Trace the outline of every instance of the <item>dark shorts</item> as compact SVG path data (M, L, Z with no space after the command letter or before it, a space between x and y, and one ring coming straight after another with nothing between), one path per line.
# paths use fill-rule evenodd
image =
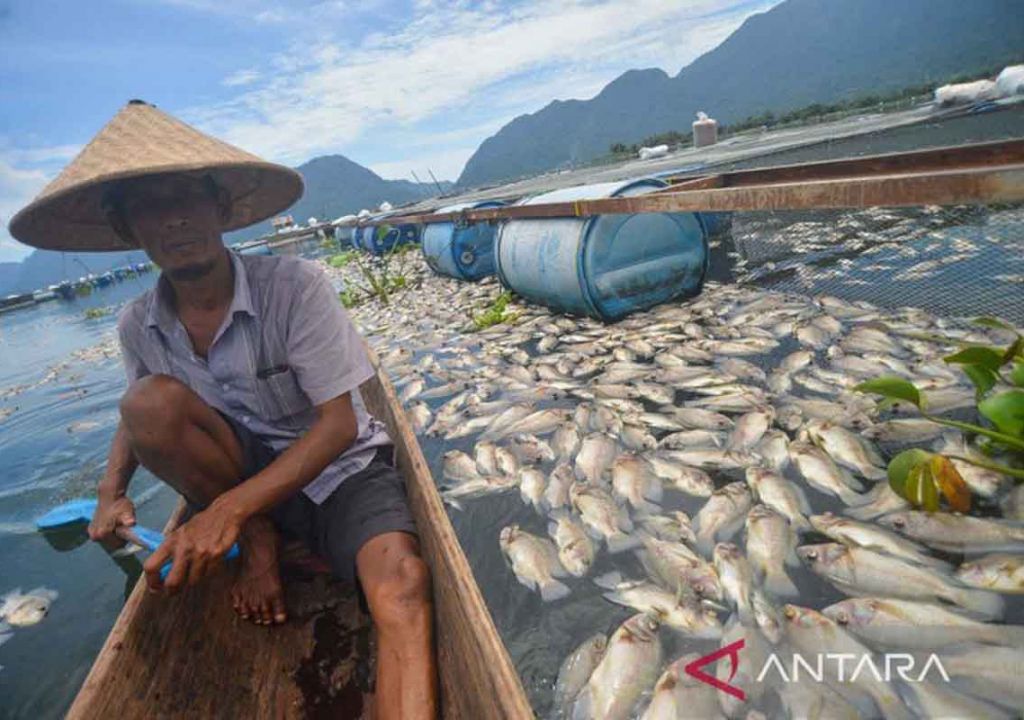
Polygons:
M408 505L404 482L393 465L393 447L380 448L369 465L361 471L347 477L337 489L319 505L299 491L268 513L285 538L302 541L308 548L328 562L336 577L351 582L357 581L356 555L366 542L379 535L390 532L404 532L417 536L417 531ZM229 416L220 413L231 427L241 446L243 455L243 476L248 478L265 468L276 458L277 453L253 434L249 429Z

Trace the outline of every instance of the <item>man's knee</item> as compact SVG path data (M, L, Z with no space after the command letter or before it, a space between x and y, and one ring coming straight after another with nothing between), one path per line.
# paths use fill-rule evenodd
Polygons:
M429 619L431 610L431 582L429 567L418 555L410 553L398 559L393 569L372 588L367 588L367 599L375 622L382 631L392 630L397 631L422 623Z
M119 406L121 418L133 439L140 440L146 438L151 441L159 441L159 437L175 435L186 415L186 407L192 391L183 383L172 376L163 374L157 374L144 377L132 383L121 399Z

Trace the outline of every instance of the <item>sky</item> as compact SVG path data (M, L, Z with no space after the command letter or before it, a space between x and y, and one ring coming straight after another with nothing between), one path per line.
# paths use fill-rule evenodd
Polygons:
M751 14L770 8L776 0L306 0L0 0L0 262L22 260L32 249L13 241L5 229L12 215L30 200L129 99L141 98L203 130L265 158L295 166L319 155L340 153L388 178L426 178L428 168L440 179L454 180L480 143L518 115L537 111L555 99L589 98L625 70L658 66L672 75L723 40Z

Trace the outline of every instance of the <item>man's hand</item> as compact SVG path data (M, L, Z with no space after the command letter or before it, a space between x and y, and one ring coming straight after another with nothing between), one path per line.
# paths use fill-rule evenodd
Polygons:
M173 594L186 584L193 587L211 572L238 539L245 518L225 504L214 502L209 507L169 534L163 543L144 563L148 587L155 592L164 589ZM172 563L172 567L166 579L161 581L160 570L169 559Z
M135 506L126 496L122 496L107 500L101 496L91 522L88 527L88 534L91 540L119 545L123 545L124 541L116 537L116 530L119 526L130 527L135 525Z

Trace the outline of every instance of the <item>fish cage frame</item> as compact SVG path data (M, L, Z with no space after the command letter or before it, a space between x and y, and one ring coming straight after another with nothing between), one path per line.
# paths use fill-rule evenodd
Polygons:
M641 196L608 198L530 205L512 205L496 208L467 209L449 213L420 212L390 215L387 222L426 224L449 222L469 224L522 218L531 219L577 217L616 214L699 211L710 212L830 209L1008 202L1024 201L1024 138L836 160L776 166L756 169L670 176L668 188ZM374 226L376 221L349 222L356 226Z

